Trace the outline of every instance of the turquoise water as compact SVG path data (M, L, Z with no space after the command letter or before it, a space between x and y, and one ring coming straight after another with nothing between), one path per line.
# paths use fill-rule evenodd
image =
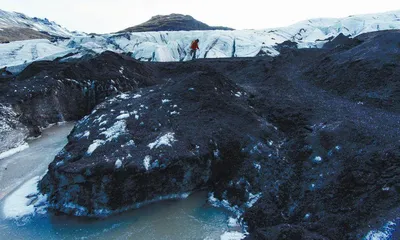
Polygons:
M173 240L178 239L218 239L228 228L227 223L228 213L220 209L209 206L206 202L207 194L203 192L196 193L183 200L169 200L145 206L139 209L103 219L88 219L65 216L59 216L49 213L21 220L4 220L0 221L0 239L139 239L169 239Z

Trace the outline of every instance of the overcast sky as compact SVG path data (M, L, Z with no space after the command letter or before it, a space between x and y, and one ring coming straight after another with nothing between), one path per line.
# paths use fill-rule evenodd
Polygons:
M237 29L256 29L286 26L305 19L321 17L345 17L350 15L383 12L387 11L400 10L400 0L335 0L331 1L315 0L260 0L256 1L252 0L239 1L231 0L152 0L0 0L0 9L8 11L15 11L27 14L27 16L45 18L54 21L70 30L75 30L87 32L104 33L115 32L139 24L148 20L154 15L176 13L188 14L201 21L211 25L225 26Z

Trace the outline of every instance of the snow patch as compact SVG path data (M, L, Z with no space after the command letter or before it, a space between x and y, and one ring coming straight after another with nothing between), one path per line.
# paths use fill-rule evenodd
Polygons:
M129 95L124 93L121 94L116 97L119 97L121 99L125 99L123 100L129 99Z
M120 121L115 122L113 126L112 125L109 129L99 134L101 135L105 135L107 139L106 140L106 141L110 141L118 137L120 134L125 132L126 130L126 123L124 120L120 120Z
M129 118L130 114L129 116L129 113L124 113L126 114L122 114L116 117L117 121L118 120Z
M220 236L220 240L240 240L245 238L247 236L243 233L242 233L235 231L231 231L233 232L225 232Z
M249 199L247 203L246 202L247 207L251 208L260 198L262 195L261 191L260 193L253 195L255 194L249 193Z
M364 240L390 240L392 235L392 233L395 229L396 224L394 222L390 221L386 224L385 224L381 230L373 230L368 233L363 239Z
M261 165L259 163L255 163L253 164L255 168L256 169L259 171L261 170Z
M116 169L121 168L122 164L122 162L119 158L118 160L116 160L115 164L115 168L118 168Z
M162 99L162 102L163 104L171 102L171 100L167 99Z
M14 192L10 196L5 199L3 209L3 214L6 219L20 219L26 216L30 215L34 215L37 213L43 213L43 207L47 199L46 195L39 194L37 187L37 184L41 177L38 176L31 179L25 183Z
M146 156L145 157L143 161L143 164L146 170L149 170L150 168L150 162L152 158L150 158L152 157L148 155Z
M221 207L226 209L234 213L238 217L239 217L243 214L243 210L242 210L237 206L231 206L231 205L228 200L222 200L222 201L214 197L214 193L213 192L209 194L208 201L212 206L217 207Z
M240 225L239 226L238 220L237 218L229 217L228 222L228 226L231 227L239 227Z
M88 147L88 149L86 153L89 155L90 155L100 146L106 143L106 141L97 139L95 140L94 140L92 144Z
M29 147L28 143L23 143L23 144L17 147L4 152L0 154L0 159L3 159L11 156L28 148L29 148Z
M88 138L90 135L90 131L85 131L85 132L82 137L84 137Z
M318 156L314 157L313 161L316 162L321 162L322 161L322 157Z
M134 99L142 97L143 96L139 94L135 94L133 97Z
M148 146L150 149L157 148L163 145L169 146L172 147L172 143L176 141L174 137L174 134L176 133L170 132L169 132L164 135L160 137L153 142L148 144Z

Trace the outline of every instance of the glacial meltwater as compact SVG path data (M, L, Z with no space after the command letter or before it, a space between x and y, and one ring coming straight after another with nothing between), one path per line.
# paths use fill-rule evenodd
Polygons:
M67 142L66 137L74 126L71 122L51 127L45 130L40 138L30 141L27 149L11 156L0 160L0 239L21 239L25 240L32 239L138 239L200 239L240 239L240 234L235 234L235 231L240 231L240 227L228 223L230 213L222 209L210 206L207 202L207 192L194 193L186 199L180 200L169 200L151 204L138 209L101 219L95 219L81 218L55 214L47 211L33 213L29 214L29 209L26 205L27 200L24 195L29 192L30 188L46 171L48 165ZM18 217L12 217L14 213Z

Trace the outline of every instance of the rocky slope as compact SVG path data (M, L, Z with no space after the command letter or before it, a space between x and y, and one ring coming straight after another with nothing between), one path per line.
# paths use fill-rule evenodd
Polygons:
M70 62L48 61L36 62L32 64L16 77L6 77L0 78L0 101L1 105L0 118L2 125L0 132L2 139L0 146L1 153L23 142L27 137L34 137L39 135L42 128L56 122L78 120L93 109L92 108L109 96L115 95L122 91L131 91L138 88L153 85L160 81L152 78L152 69L141 65L131 58L106 52L93 59L83 59Z
M193 17L189 15L177 14L172 14L168 15L158 15L153 17L146 22L126 29L119 32L142 32L173 31L181 31L202 30L233 30L232 28L224 27L216 27L210 26L193 18Z
M241 216L248 225L249 239L360 239L372 228L378 228L399 216L400 189L399 168L400 152L399 111L398 48L400 31L384 31L361 35L354 39L338 38L322 49L295 49L283 46L278 57L215 59L178 63L141 63L124 56L108 52L93 58L70 62L42 62L29 66L17 79L1 81L1 102L6 102L21 116L19 122L31 130L42 123L59 121L60 111L66 119L76 119L88 114L78 122L69 137L69 142L49 167L49 171L40 183L40 190L48 194L50 205L54 210L74 215L93 216L106 215L136 207L145 202L176 197L200 189L209 190L212 203L227 207Z
M14 41L26 40L35 39L49 39L53 38L49 35L38 32L29 28L3 28L0 33L0 43L8 43Z

